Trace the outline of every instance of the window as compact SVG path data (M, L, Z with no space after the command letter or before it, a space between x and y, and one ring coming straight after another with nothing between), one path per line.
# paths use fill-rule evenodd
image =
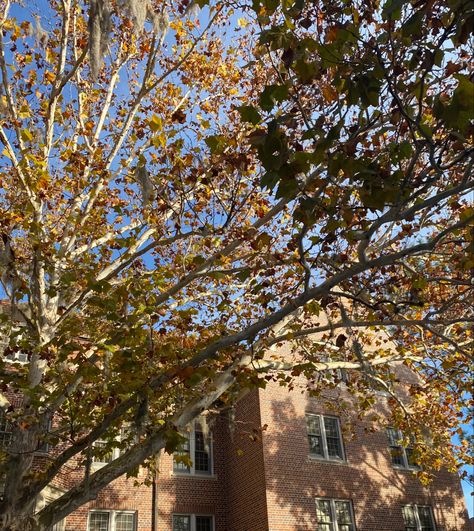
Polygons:
M16 351L18 352L7 352L7 354L5 354L5 359L14 363L19 363L24 364L28 363L29 359L29 357L27 353L20 351Z
M306 416L308 440L310 451L310 455L324 459L333 460L343 460L344 458L342 441L338 419L334 417L315 415L310 414Z
M1 330L2 339L0 339L0 353L2 353L5 359L13 363L27 364L29 360L29 354L21 350L21 346L26 346L21 344L22 340L24 341L22 331L22 327L14 326L8 330Z
M316 502L317 524L317 531L355 531L354 517L352 509L352 505L349 500L317 499Z
M48 505L61 496L65 492L55 487L47 486L41 492L38 496L36 500L35 509L35 513L38 513ZM51 527L51 531L65 531L65 526L66 522L64 518Z
M52 429L52 422L50 419L47 424L47 432L45 435L45 439L43 439L38 442L38 446L36 450L39 453L48 453L50 447L49 443L47 439Z
M0 447L4 448L8 448L10 446L12 438L12 426L10 422L6 418L4 412L0 410Z
M413 456L413 450L412 446L403 446L403 435L401 431L390 427L387 431L392 465L396 467L412 469L417 469L419 468Z
M431 507L428 506L412 505L401 507L405 525L405 531L435 531L436 528Z
M92 455L92 463L102 465L109 463L118 456L117 451L118 449L114 448L107 451L99 449L104 448L107 446L107 441L103 440L96 440L93 444L93 448L99 450L99 455Z
M173 531L213 531L214 528L213 523L213 517L206 515L173 515Z
M88 527L88 531L135 531L136 525L136 513L128 511L90 511L89 514Z
M93 444L93 448L99 449L98 455L92 455L92 462L96 465L104 465L111 462L116 459L128 449L128 445L124 443L120 446L120 441L125 441L129 438L131 431L129 426L121 427L120 434L116 438L118 445L114 448L110 448L110 445L108 441L101 439L96 440ZM131 444L138 442L137 437L132 437ZM101 447L105 450L100 450Z
M179 450L175 453L174 468L175 472L199 475L208 475L212 474L212 437L204 435L200 422L196 421L191 432L183 435L187 438L181 445ZM187 461L191 462L190 466Z

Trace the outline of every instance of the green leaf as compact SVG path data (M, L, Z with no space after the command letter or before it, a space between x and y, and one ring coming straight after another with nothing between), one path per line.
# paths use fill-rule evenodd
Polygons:
M294 194L298 189L298 184L295 178L289 177L281 180L276 193L276 198L290 197L294 195Z
M399 20L401 17L401 12L402 8L407 1L408 0L387 0L384 5L382 12L382 16L384 20Z
M240 114L243 121L256 125L261 122L261 117L258 111L255 107L248 105L244 105L237 108L237 109Z
M268 171L262 175L260 182L260 184L262 188L266 188L271 191L276 185L279 179L279 175L277 172L273 171Z
M261 108L266 111L271 111L274 106L275 102L284 102L288 95L288 85L267 85L263 91L260 97L259 103Z
M205 139L205 142L210 149L212 154L218 154L222 153L227 143L226 137L222 135L211 135Z
M398 148L400 159L406 159L410 158L413 153L413 149L411 143L406 140L399 144Z

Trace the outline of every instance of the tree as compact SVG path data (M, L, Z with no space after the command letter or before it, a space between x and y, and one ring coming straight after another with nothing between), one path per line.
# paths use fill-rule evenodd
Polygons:
M2 162L0 208L2 286L7 303L2 318L8 341L2 363L2 408L12 428L12 444L4 451L5 495L0 505L4 529L47 528L87 501L112 480L144 463L163 448L170 453L181 443L179 432L200 413L228 408L242 390L276 378L291 387L292 379L346 368L355 373L348 386L363 408L369 408L377 388L392 394L394 423L418 435L429 433L434 444L418 448L428 466L456 465L466 454L460 445L452 458L444 451L465 412L471 356L473 211L466 198L472 190L472 85L464 48L473 15L468 4L388 2L382 5L325 2L254 2L236 15L232 3L144 1L54 0L41 18L4 0L0 41ZM85 480L32 517L35 498L71 458L84 461ZM132 425L123 455L89 475L94 440L107 440L110 448L124 423ZM408 402L396 394L392 363L403 363L421 375ZM300 351L301 364L263 357L268 347L291 340ZM34 451L45 441L56 448L45 472L33 468ZM18 351L28 356L28 364L11 363ZM21 397L21 406L9 406L13 396Z

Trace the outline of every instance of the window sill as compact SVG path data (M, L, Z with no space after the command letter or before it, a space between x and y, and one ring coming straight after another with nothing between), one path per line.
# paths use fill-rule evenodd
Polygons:
M109 464L111 464L108 462L93 462L95 463L91 463L90 468L91 466L91 470L96 470L100 469Z
M415 472L420 471L423 469L420 467L407 467L399 465L393 465L392 463L392 468L395 470L409 472Z
M170 472L170 477L183 478L201 479L210 480L216 480L218 475L214 474L203 474L189 473L185 473L173 471Z
M321 463L339 465L343 465L348 466L349 464L347 460L341 459L325 459L327 458L317 456L309 455L307 459L311 462L317 462Z

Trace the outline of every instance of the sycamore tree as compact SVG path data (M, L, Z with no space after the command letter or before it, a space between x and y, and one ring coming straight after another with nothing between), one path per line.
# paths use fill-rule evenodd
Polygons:
M11 431L11 441L2 448L0 465L6 491L0 504L3 529L46 529L92 498L111 481L143 464L160 450L174 451L182 440L180 433L198 414L230 408L242 389L262 387L271 379L290 386L303 374L315 389L339 383L323 374L342 368L352 371L347 387L362 411L371 407L376 390L389 393L394 424L419 437L418 456L426 471L447 465L454 469L468 456L465 446L451 444L451 437L465 418L472 358L473 231L472 116L474 87L469 72L469 41L473 15L468 1L431 2L257 1L250 3L150 0L53 0L24 5L2 0L0 18L0 142L2 146L0 177L0 251L3 353L0 367L2 421ZM56 479L71 458L84 465L84 479L35 515L31 514L38 494ZM120 444L122 455L94 473L89 468L97 439L108 441L104 452ZM393 363L402 363L420 375L404 397L398 395ZM269 347L291 341L299 362L264 356ZM45 469L34 469L34 452L46 441L52 449ZM116 436L124 425L133 427L120 443Z

